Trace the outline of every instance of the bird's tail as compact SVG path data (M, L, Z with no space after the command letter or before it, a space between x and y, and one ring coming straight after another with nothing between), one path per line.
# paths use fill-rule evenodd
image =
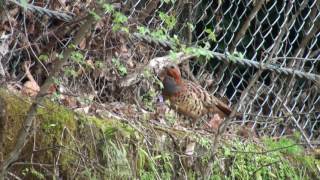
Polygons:
M217 106L219 109L221 111L228 116L230 116L231 112L232 112L231 108L227 106L227 105L221 102L220 104L220 101L217 105Z

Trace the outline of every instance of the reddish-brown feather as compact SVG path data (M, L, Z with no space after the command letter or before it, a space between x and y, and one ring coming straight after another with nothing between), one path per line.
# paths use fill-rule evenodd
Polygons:
M174 65L169 65L171 66L166 67L161 74L161 79L163 83L164 87L163 92L162 90L163 96L167 99L169 99L171 107L176 110L180 113L184 115L192 118L195 120L211 112L216 113L222 118L229 116L232 110L224 103L215 97L210 95L207 91L200 86L192 82L182 79L180 71L178 67Z

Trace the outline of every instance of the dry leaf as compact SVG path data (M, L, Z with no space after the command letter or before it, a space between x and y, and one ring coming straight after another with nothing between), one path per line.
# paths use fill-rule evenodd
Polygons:
M88 107L84 107L75 109L75 112L83 113L88 114L90 109L90 106L86 106Z
M218 114L214 114L214 115L210 121L209 121L208 125L211 130L215 130L216 131L218 130L220 126L223 121L223 120Z
M84 38L79 44L79 48L81 49L85 49L86 45L86 39Z
M34 96L38 95L37 94L40 90L40 88L36 82L32 81L28 81L24 83L22 90L22 94L33 97Z
M191 142L187 144L185 152L186 155L191 156L194 154L194 151L196 143L195 142Z
M63 105L67 106L65 107L73 108L77 108L78 106L78 100L77 102L76 98L68 96L65 96L61 101Z
M92 59L90 59L86 61L86 65L88 65L91 69L95 69L94 63L93 63Z
M22 94L33 97L34 95L35 97L40 90L40 88L36 81L34 79L31 73L30 74L31 61L27 61L25 62L24 63L24 67L23 67L25 71L26 75L28 79L29 80L25 82L22 89Z

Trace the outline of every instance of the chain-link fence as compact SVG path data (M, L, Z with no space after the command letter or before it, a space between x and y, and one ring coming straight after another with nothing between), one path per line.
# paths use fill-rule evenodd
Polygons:
M158 17L162 13L176 18L176 23L170 32L183 40L185 44L204 46L209 44L212 51L225 58L213 58L209 60L196 60L190 62L190 69L194 76L189 78L197 80L203 86L213 94L229 98L231 106L240 100L240 96L259 69L264 69L258 79L248 93L243 94L243 101L237 110L245 114L239 123L245 124L250 123L252 128L258 128L260 134L280 136L298 131L302 134L305 140L310 144L320 140L320 95L319 91L320 53L320 1L314 0L265 1L245 0L190 0L186 1L176 0L135 0L122 2L123 11L133 18L137 19L141 24L153 29L163 28L167 24ZM232 56L239 56L241 60L231 62ZM208 38L213 32L215 36L212 38Z
M319 91L320 81L320 0L291 0L283 1L261 0L153 0L128 0L110 2L114 7L128 17L126 26L130 28L131 35L138 31L140 26L156 32L174 37L188 47L207 47L214 56L213 58L201 58L193 59L183 66L183 76L200 84L216 96L228 98L231 107L240 102L237 111L243 113L242 118L232 121L257 129L260 135L264 134L278 136L286 135L298 130L303 136L305 141L310 145L320 140L320 95ZM80 90L79 86L84 85L90 91L95 90L102 102L123 101L134 103L152 86L144 79L134 86L118 87L122 80L114 69L120 69L123 64L127 68L120 72L130 77L138 70L143 68L152 58L167 55L170 48L165 40L158 44L146 43L146 39L128 37L120 33L115 33L115 17L105 16L79 46L83 53L89 65L96 63L96 59L101 59L107 68L86 74L81 69L77 72L83 75L83 83L77 79L63 79L73 90ZM59 23L30 13L25 14L22 22L18 12L13 8L9 7L9 13L17 19L10 18L8 23L3 25L2 30L7 26L7 31L18 35L8 43L13 50L7 54L8 58L2 60L4 67L13 67L10 73L20 78L17 70L20 60L52 51L57 44L63 49L70 40L71 30L77 27L76 23L67 24L67 28L59 29ZM85 13L88 8L79 1L66 2L69 8L64 8L54 2L48 1L46 9L69 11L81 17L81 12ZM33 11L44 12L51 17L58 15L57 19L70 21L71 16L54 12L39 8L29 8ZM17 47L18 43L27 45L31 50ZM253 79L258 80L246 91L248 86ZM36 80L41 84L41 77ZM47 74L45 70L39 73ZM44 66L38 65L39 70ZM123 17L118 16L120 22Z
M33 105L25 120L26 110L20 100L7 106L5 100L1 135L10 134L0 140L9 151L0 152L3 157L11 156L3 163L9 165L11 176L22 172L21 177L25 177L25 168L35 177L61 177L102 177L160 179L180 177L194 177L237 177L237 173L247 171L242 177L298 177L311 173L310 177L317 177L319 169L308 159L293 161L294 168L280 168L288 166L286 161L301 153L295 153L285 158L276 151L291 147L296 144L281 143L280 148L263 145L256 136L270 136L276 139L285 136L293 136L302 140L302 144L311 147L319 146L320 136L320 0L122 0L102 1L80 0L65 1L45 0L21 1L8 0L0 5L0 86L6 86L10 91L36 97L35 103L42 109L37 120L32 121L37 108ZM226 118L224 122L218 118L217 127L210 126L215 117L206 124L199 120L196 127L190 130L175 124L177 120L186 120L159 101L161 83L154 71L160 70L150 64L154 62L166 63L171 60L178 62L183 78L196 82L213 95L228 103L231 108L239 113L232 119ZM98 118L69 113L57 106L39 102L43 94L55 102L63 104L74 111L92 115ZM20 126L27 127L18 135L17 144L13 143ZM18 103L18 107L9 112L14 115L7 116L5 112ZM239 135L250 140L237 142ZM219 139L224 141L222 149L218 147ZM40 124L36 131L28 131ZM26 141L25 152L21 151L23 145ZM298 169L297 176L290 175ZM251 146L251 140L258 146ZM23 92L30 89L32 94ZM192 164L183 161L193 160ZM245 160L247 166L241 167ZM102 176L95 176L97 172Z

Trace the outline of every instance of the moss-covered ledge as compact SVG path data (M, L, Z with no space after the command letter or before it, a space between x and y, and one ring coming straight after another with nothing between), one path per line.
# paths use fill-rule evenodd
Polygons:
M18 172L22 176L39 176L43 176L56 167L65 177L70 177L75 174L76 164L98 163L99 157L100 146L105 146L99 143L108 134L112 138L122 139L130 137L130 134L135 131L127 125L115 119L103 119L74 112L65 107L52 102L47 99L38 109L32 132L32 136L24 148L18 162L14 163L10 171ZM19 94L13 93L1 87L0 92L0 161L3 161L13 148L16 142L18 134L31 103L29 98L24 97ZM50 169L47 173L44 169ZM49 166L44 168L40 166ZM80 160L85 161L80 163Z
M76 113L64 107L47 100L39 107L34 124L32 134L20 157L8 170L12 173L24 179L135 179L176 179L181 178L198 179L314 179L320 176L320 161L309 153L295 140L299 138L299 133L294 139L285 137L277 140L267 137L252 139L245 139L237 137L231 133L223 137L216 152L214 162L210 162L212 144L210 136L189 130L179 130L150 123L150 118L141 117L138 122L132 124L118 119L108 118L102 118ZM29 99L0 88L0 162L4 159L13 148L20 128L30 104ZM178 144L177 142L184 142L182 137L189 137L194 136L197 142L196 155L193 159L192 166L184 166L183 161L188 159L180 149L183 143ZM206 170L210 172L210 177L203 177ZM211 163L210 169L206 167Z

